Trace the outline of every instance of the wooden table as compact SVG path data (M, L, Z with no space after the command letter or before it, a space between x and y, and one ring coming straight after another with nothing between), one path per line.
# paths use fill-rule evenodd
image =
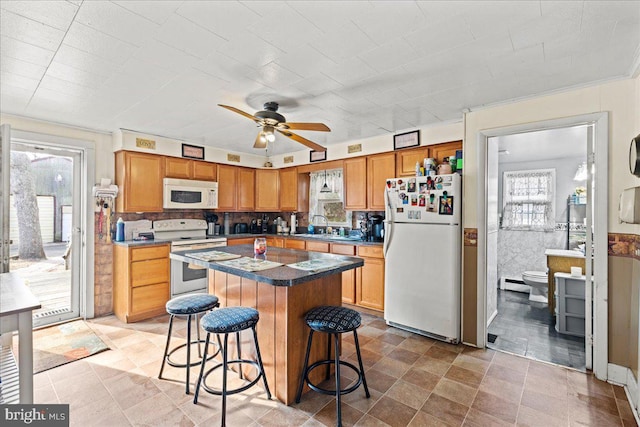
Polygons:
M341 306L341 272L364 266L361 258L321 253L269 247L266 259L284 264L283 266L255 272L250 272L213 262L208 262L189 257L189 253L198 252L203 250L173 252L171 258L211 269L209 276L209 292L219 298L221 306L246 306L255 308L259 311L260 319L257 325L257 334L268 383L272 392L277 399L288 405L293 403L302 372L309 329L304 320L305 314L312 308L322 305ZM333 260L343 263L339 266L315 272L309 272L291 268L286 265L314 259L319 260ZM315 334L309 364L327 357L327 334ZM253 245L214 248L221 251L253 258ZM250 334L241 337L243 356L254 352ZM324 369L317 369L310 378L314 381L323 380ZM235 344L231 344L230 335L230 348L235 348ZM244 372L250 377L254 373Z
M41 308L41 304L16 273L1 273L0 278L0 333L4 334L18 330L19 340L18 380L19 384L19 402L12 402L6 397L7 403L33 404L33 349L32 326L32 311ZM2 371L10 368L3 359ZM8 389L7 385L3 379L3 390Z

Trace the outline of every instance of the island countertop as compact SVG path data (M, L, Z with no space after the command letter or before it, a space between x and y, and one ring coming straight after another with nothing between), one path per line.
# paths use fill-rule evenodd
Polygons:
M264 283L276 286L292 286L315 280L319 278L364 266L364 262L361 258L332 254L273 247L268 247L266 255L255 256L256 259L262 259L283 264L283 265L259 271L249 271L238 268L214 261L206 261L189 256L190 253L196 253L213 251L239 255L243 257L254 258L254 252L253 245L244 245L221 247L205 250L200 249L181 251L175 251L170 254L170 258L176 260L215 270ZM287 266L311 260L334 262L339 264L312 271L307 271Z

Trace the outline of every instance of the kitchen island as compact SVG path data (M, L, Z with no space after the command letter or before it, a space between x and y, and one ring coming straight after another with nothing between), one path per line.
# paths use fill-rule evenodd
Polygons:
M191 264L193 268L210 268L208 292L219 297L221 307L236 306L246 306L256 308L260 314L257 330L260 348L268 382L273 394L281 401L288 405L294 402L296 390L302 371L308 331L304 318L307 311L319 305L341 305L341 272L364 266L361 258L330 254L269 247L265 255L254 257L253 245L239 245L228 247L221 247L205 252L198 250L171 252L170 258ZM310 364L326 357L327 343L325 334L316 334L310 356ZM255 353L249 334L241 337L243 356ZM311 380L320 381L324 370L314 372L319 376ZM230 336L230 348L236 347ZM249 378L256 372L246 371Z

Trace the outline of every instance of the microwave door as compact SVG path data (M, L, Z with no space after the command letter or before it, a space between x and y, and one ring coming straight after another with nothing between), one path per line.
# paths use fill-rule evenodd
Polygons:
M188 205L196 205L202 203L203 191L195 191L191 189L171 189L170 199L172 203Z

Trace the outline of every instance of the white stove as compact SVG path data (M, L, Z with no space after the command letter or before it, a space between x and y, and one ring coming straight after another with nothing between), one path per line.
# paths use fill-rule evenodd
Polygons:
M171 251L179 250L208 249L216 247L226 246L228 240L224 237L206 238L207 224L205 220L191 219L170 219L166 220L153 221L154 239L171 241ZM208 269L196 268L190 268L188 263L171 260L171 298L190 293L207 293Z

